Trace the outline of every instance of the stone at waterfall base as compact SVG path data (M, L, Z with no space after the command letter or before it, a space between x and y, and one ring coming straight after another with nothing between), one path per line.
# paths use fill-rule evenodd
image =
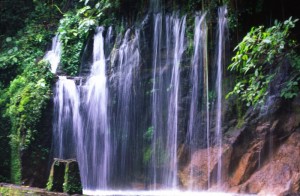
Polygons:
M63 192L71 194L82 194L82 189L78 164L75 160L68 160L54 159L54 161L51 168L49 179L47 185L47 190L52 191Z

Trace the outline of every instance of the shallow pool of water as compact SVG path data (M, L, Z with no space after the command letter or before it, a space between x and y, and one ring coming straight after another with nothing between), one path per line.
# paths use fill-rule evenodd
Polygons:
M146 191L142 191L122 190L95 190L97 191L91 190L85 190L84 189L83 194L88 195L108 196L236 196L241 194L228 193L218 192L195 192L190 191L170 190L164 190Z

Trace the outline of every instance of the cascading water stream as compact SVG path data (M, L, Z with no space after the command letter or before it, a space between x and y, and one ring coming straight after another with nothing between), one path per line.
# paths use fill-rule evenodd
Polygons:
M208 112L203 110L201 106L204 100L208 86L206 85L207 81L204 80L207 78L207 63L206 59L207 51L207 27L205 18L206 14L205 12L204 14L195 16L194 42L194 52L191 65L191 75L190 80L192 88L191 89L191 101L189 113L189 117L187 137L187 143L191 156L198 146L200 132L203 130L202 123L205 119L201 117L203 112ZM194 189L196 188L192 182L192 176L194 176L194 172L192 168L190 171L190 178L189 189ZM210 172L210 159L208 153L207 157L208 163L208 177ZM207 132L207 141L209 147L209 132ZM209 122L208 117L205 121ZM209 176L208 181L209 183ZM208 107L208 105L205 106Z
M217 97L216 110L216 136L218 151L218 155L217 178L217 183L218 189L221 189L222 177L222 78L224 62L225 40L225 33L227 22L226 16L227 14L227 10L226 6L219 8L218 13L218 35L217 56L217 69L216 90Z
M209 152L210 146L210 109L209 90L209 82L208 59L208 53L207 44L208 46L207 37L207 30L208 32L206 21L205 22L203 28L203 59L204 79L204 85L203 85L205 90L204 92L206 100L205 99L206 103L205 105L206 107L206 136L207 160L207 187L210 188L210 171L211 163L210 150Z
M111 25L107 30L105 38L105 52L106 58L109 58L110 57L109 54L110 53L113 46L113 29Z
M161 130L163 130L163 113L161 104L162 88L159 82L162 81L161 77L161 73L159 72L160 68L160 54L162 27L162 16L161 14L158 14L154 15L154 29L153 52L153 56L152 62L153 70L153 83L152 94L153 92L152 99L152 123L153 127L152 150L153 148L152 157L152 166L153 171L149 171L154 173L152 175L154 185L154 189L156 189L157 180L158 178L157 169L159 166L159 154L158 149L162 145L160 140L159 140L161 136ZM158 78L157 80L157 76L158 74Z
M76 158L76 152L75 148L76 144L75 142L76 132L81 130L81 120L79 108L80 106L80 102L78 90L74 80L68 79L64 76L60 76L56 84L54 100L54 119L53 130L54 134L53 140L55 148L54 149L54 157L56 158L65 159Z
M152 149L152 160L151 167L153 170L153 177L154 189L156 189L156 183L162 183L165 187L172 188L177 188L177 145L178 123L178 111L179 89L179 78L181 57L184 51L185 17L180 18L176 15L171 16L167 16L165 21L166 25L165 34L163 35L163 22L161 13L154 15L154 33L152 63L153 68L152 109L152 124L153 128ZM166 52L165 59L161 55L161 51L164 47L162 41L162 35L166 38L165 48Z
M44 57L45 60L49 61L49 62L51 65L51 71L52 73L56 73L60 60L61 56L61 44L59 40L59 36L57 34L52 40L52 47L50 51L48 51Z
M78 155L77 156L81 170L81 178L84 190L107 189L107 184L110 168L109 170L110 162L109 164L110 156L110 132L108 120L107 105L108 94L107 89L106 66L104 52L103 27L99 27L94 37L93 58L93 62L90 75L86 83L83 87L83 91L85 94L83 106L85 115L83 117L84 127L78 138L83 146L79 145Z
M59 76L59 78L54 89L54 102L53 125L53 144L54 148L53 156L56 158L65 159L76 158L75 141L77 131L81 130L80 104L79 92L74 80L69 79L65 76ZM50 63L51 67L51 72L55 74L60 62L61 54L61 44L59 40L59 36L57 34L52 40L52 46L50 52L49 50L43 58Z
M174 48L173 67L171 81L170 98L168 114L167 142L167 147L168 153L167 158L167 162L170 163L170 168L168 168L165 181L167 185L173 187L173 188L177 187L177 174L178 170L177 161L177 151L178 121L178 108L179 94L180 68L181 58L184 51L184 43L186 16L180 19L175 17L172 22L173 28L174 44Z
M118 163L119 167L116 166L117 170L114 172L118 174L118 177L119 180L127 181L130 175L129 172L132 172L129 169L132 164L131 156L133 153L130 147L135 145L129 143L134 136L134 132L136 128L134 124L135 120L134 113L136 109L136 105L133 101L135 96L134 91L135 75L139 73L140 58L139 49L139 32L137 29L134 37L131 41L131 31L129 28L125 34L125 35L121 45L118 50L117 57L118 61L115 63L116 69L115 73L113 73L116 85L116 106L115 111L113 114L113 129L116 134L114 137L114 145L115 153L117 156L113 158L113 163Z
M159 12L161 8L161 0L150 0L150 10L154 12L155 13Z

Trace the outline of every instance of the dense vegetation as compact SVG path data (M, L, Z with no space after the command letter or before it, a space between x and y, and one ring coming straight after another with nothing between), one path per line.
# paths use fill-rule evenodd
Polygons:
M34 141L38 140L38 135L42 134L39 128L43 111L47 108L52 96L53 75L50 71L48 63L41 61L54 35L59 33L63 48L61 63L62 71L69 75L77 75L83 51L89 37L93 34L95 27L102 25L108 26L114 24L120 33L125 25L130 26L134 25L134 21L139 20L146 14L149 1L143 0L138 2L128 0L124 1L118 0L83 0L79 1L71 0L31 0L21 1L13 0L0 2L0 83L0 160L5 160L0 163L0 181L16 183L21 183L22 179L21 169L22 165L21 155L32 146ZM288 99L293 98L298 95L299 90L300 72L299 57L296 51L296 42L290 39L289 35L295 24L296 19L289 19L283 23L277 22L274 26L267 28L261 27L253 28L236 48L236 54L229 68L236 72L236 84L233 90L229 95L235 95L248 106L262 104L267 96L269 84L279 71L284 59L288 59L292 68L289 75L281 89L281 96ZM266 11L266 1L260 0L254 2L228 0L224 1L192 0L166 0L162 3L168 12L178 9L188 14L188 37L192 40L193 20L194 12L204 9L208 11L210 28L215 25L216 8L224 3L228 4L230 12L229 14L230 26L234 39L240 41L239 35L245 33L254 22L245 21L245 16L255 16ZM150 149L146 149L144 155L145 164L150 160ZM145 134L145 140L150 143L151 127ZM49 149L41 147L45 152L45 156L49 156ZM42 157L30 157L39 159Z
M19 13L21 14L13 17L19 18L14 24L14 19L10 25L13 27L6 29L4 37L0 41L1 45L0 62L0 102L1 114L0 118L1 124L1 135L0 139L1 147L1 156L3 156L4 163L0 165L0 179L4 181L8 181L16 183L21 183L21 154L28 149L39 133L37 128L41 119L42 112L50 99L51 95L52 80L53 76L49 69L48 63L40 61L44 54L45 50L53 35L52 28L57 24L57 18L52 17L56 10L50 4L45 1L35 1L28 4L28 10L30 7L33 12L29 14ZM12 15L4 15L8 21ZM17 9L12 4L8 4L14 9ZM51 19L49 24L44 22ZM12 29L19 29L16 33ZM20 18L28 16L25 20Z
M255 28L254 26L238 45L235 49L237 51L235 56L232 59L232 64L229 65L228 69L237 72L237 81L233 90L227 96L235 95L249 106L254 105L262 105L264 102L267 95L270 82L279 74L284 63L284 59L288 59L292 63L293 73L281 87L281 96L285 98L292 98L298 95L298 88L300 79L299 58L295 53L296 41L289 38L291 29L294 28L297 21L291 18L283 23L276 21L274 26L266 29L262 26Z
M60 22L58 30L62 44L64 49L62 55L62 62L61 60L62 67L67 74L72 75L76 75L79 67L82 53L86 41L91 32L95 29L95 27L101 25L99 24L105 25L112 24L115 19L113 14L107 18L107 12L112 11L118 7L118 1L109 1L103 0L98 2L90 1L85 1L85 6L79 9L75 10L71 10L64 14L63 18Z
M30 166L31 168L38 167L41 161L45 161L45 156L49 156L49 147L42 143L40 136L45 134L40 126L42 119L42 115L49 104L50 99L52 95L53 75L47 62L41 61L54 35L58 32L63 46L62 61L61 63L63 71L70 75L76 75L78 70L83 49L88 36L93 32L94 28L100 24L110 24L115 18L112 13L109 17L105 17L107 12L117 8L119 1L90 1L80 2L67 0L61 1L52 1L45 0L41 1L25 1L19 5L16 1L10 1L0 2L3 15L0 22L1 29L0 36L1 49L0 56L0 129L1 160L5 160L0 165L0 181L16 183L21 184L26 172L21 169L27 160L22 160L22 156L28 156L28 152L30 151L28 159L34 159ZM31 151L37 149L38 144L42 153Z

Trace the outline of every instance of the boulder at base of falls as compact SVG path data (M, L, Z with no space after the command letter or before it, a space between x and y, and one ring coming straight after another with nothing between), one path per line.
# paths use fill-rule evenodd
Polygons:
M82 188L81 184L80 177L79 169L77 161L71 159L69 160L54 159L54 161L52 165L46 189L50 191L63 192L71 194L82 194Z

